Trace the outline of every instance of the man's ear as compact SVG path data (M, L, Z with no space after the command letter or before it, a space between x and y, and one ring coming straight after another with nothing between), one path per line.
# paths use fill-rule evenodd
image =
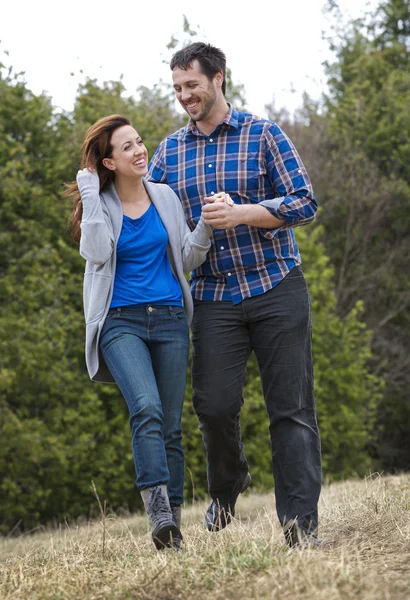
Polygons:
M115 166L113 163L112 159L108 158L104 158L102 161L103 165L108 169L114 171L116 167Z
M224 80L223 74L221 71L215 74L214 79L215 84L219 87L222 87Z

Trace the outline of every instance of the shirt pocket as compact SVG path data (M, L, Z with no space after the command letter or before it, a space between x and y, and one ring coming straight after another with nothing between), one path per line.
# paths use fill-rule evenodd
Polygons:
M229 193L237 193L250 197L256 196L255 195L259 188L261 180L266 174L266 168L258 153L250 153L245 158L237 160L237 171L230 174L228 171L225 171L225 191Z

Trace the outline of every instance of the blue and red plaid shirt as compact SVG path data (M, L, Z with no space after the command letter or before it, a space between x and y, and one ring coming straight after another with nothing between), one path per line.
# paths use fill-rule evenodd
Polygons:
M201 300L230 301L236 304L249 297L264 293L278 284L301 259L292 226L310 223L314 218L317 206L309 176L294 146L277 124L249 113L236 111L231 105L226 118L209 136L202 134L191 119L186 126L164 139L157 149L150 163L147 179L168 184L180 198L189 227L193 230L201 216L203 197L220 192L228 192L234 202L240 204L260 204L266 207L272 215L284 221L283 227L272 230L243 225L227 230L214 228L212 245L205 262L191 274L192 293L194 298Z

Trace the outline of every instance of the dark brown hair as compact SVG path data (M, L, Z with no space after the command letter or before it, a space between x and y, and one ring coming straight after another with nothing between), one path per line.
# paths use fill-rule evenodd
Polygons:
M175 53L172 58L170 64L171 71L177 68L185 70L192 66L193 60L198 60L202 72L211 82L217 73L222 72L223 76L222 92L225 96L226 88L226 57L222 50L211 45L201 42L196 42L185 47Z
M104 158L110 158L113 150L111 143L112 134L116 129L125 125L131 125L130 121L122 115L115 114L101 118L88 129L85 135L82 147L81 169L86 168L96 170L100 181L100 191L104 191L114 180L114 172L106 168L102 162ZM70 221L71 225L72 237L76 243L80 243L81 233L82 203L77 183L75 181L66 185L66 190L63 194L63 198L71 197L72 201L72 213Z

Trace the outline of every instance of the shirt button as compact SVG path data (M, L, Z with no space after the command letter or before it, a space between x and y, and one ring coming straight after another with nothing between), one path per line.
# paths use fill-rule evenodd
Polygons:
M211 168L212 168L212 164L208 164L208 167Z
M211 195L214 195L215 192L213 191L212 190Z
M211 138L210 137L209 142L213 142L213 139Z
M230 276L233 274L229 272L227 275Z
M224 250L224 246L221 246L220 249L223 250Z
M301 173L302 172L301 169L298 169L298 173Z

